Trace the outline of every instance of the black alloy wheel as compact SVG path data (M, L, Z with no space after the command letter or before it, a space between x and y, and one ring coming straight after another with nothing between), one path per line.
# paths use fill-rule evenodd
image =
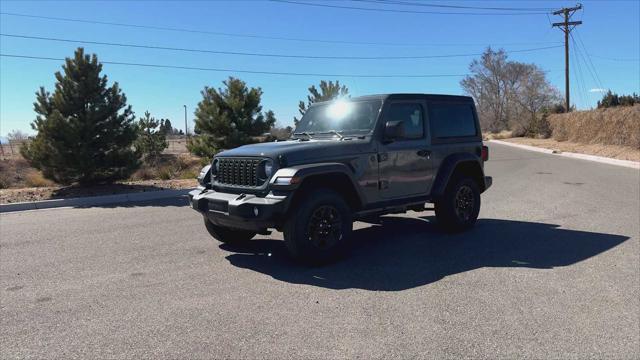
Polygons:
M469 220L473 215L474 208L475 202L473 190L472 191L471 187L465 184L459 187L457 192L455 196L455 202L454 209L457 216L460 221L465 222Z
M307 231L308 233L309 241L316 247L324 250L332 247L339 241L341 240L342 232L342 224L341 217L337 209L331 205L322 205L317 208L313 212L309 222Z

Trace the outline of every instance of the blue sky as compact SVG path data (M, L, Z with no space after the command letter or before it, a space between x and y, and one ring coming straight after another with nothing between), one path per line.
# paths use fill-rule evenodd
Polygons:
M313 39L361 43L355 44L276 40L69 22L0 15L0 31L8 34L226 51L339 56L401 56L481 53L488 44L509 51L560 45L563 38L561 31L551 27L549 21L560 22L560 17L551 15L485 16L381 12L306 6L289 3L253 1L0 1L1 12L58 17L273 37ZM247 74L139 67L105 64L103 69L111 81L118 81L138 116L149 110L155 117L170 118L175 126L184 128L183 105L187 105L189 121L192 128L193 110L201 98L200 91L206 86L218 87L229 75L238 76L250 85L263 88L263 108L274 110L280 126L290 125L297 112L297 102L306 97L308 87L322 80L339 80L348 86L353 95L395 92L414 92L460 94L459 77L419 78L365 78ZM466 74L473 56L466 57L400 60L357 60L274 58L195 53L56 42L5 37L0 38L0 53L59 58L69 57L77 46L84 46L86 51L98 54L100 60L226 69L333 74ZM595 74L588 70L586 57L572 66L572 101L580 108L591 108L602 95L590 89L609 88L618 93L640 92L640 1L583 1L584 7L573 19L585 21L574 33L578 42L582 41L595 67ZM32 133L29 124L35 117L32 104L39 85L53 90L54 74L63 62L0 57L0 135L16 129ZM537 64L548 72L549 80L564 92L564 60L562 47L531 52L511 53L510 59ZM423 3L471 6L556 8L575 5L572 1L434 1ZM396 5L383 6L365 2L334 1L320 4L423 11L458 11L462 10Z

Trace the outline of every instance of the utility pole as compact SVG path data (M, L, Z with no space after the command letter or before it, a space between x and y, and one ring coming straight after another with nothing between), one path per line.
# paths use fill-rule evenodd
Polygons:
M184 113L185 129L185 135L186 137L188 136L188 132L187 115L187 109L186 105L183 105L184 109Z
M564 32L565 46L565 99L566 105L565 111L568 112L570 111L570 92L569 69L569 35L572 30L578 25L582 24L582 21L569 21L572 15L578 10L582 9L582 6L579 2L575 7L567 8L563 8L552 13L555 15L563 15L564 19L564 22L558 23L553 23L551 27L559 27Z

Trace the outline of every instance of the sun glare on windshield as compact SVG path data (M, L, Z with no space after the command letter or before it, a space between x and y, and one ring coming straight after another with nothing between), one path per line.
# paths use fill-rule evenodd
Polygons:
M338 120L345 118L351 112L352 108L352 104L350 102L339 100L327 107L327 117Z

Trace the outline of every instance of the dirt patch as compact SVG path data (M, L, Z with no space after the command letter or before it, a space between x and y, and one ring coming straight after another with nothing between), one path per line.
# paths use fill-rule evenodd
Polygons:
M70 186L66 187L54 186L50 187L7 189L0 189L0 204L47 200L54 199L84 197L132 193L147 192L171 189L187 189L196 187L198 182L194 179L173 179L171 180L156 180L130 181L87 187Z
M561 151L562 152L571 152L613 158L623 160L640 161L640 149L628 146L596 144L588 144L565 141L557 141L553 139L541 139L520 137L518 138L503 139L503 141Z

